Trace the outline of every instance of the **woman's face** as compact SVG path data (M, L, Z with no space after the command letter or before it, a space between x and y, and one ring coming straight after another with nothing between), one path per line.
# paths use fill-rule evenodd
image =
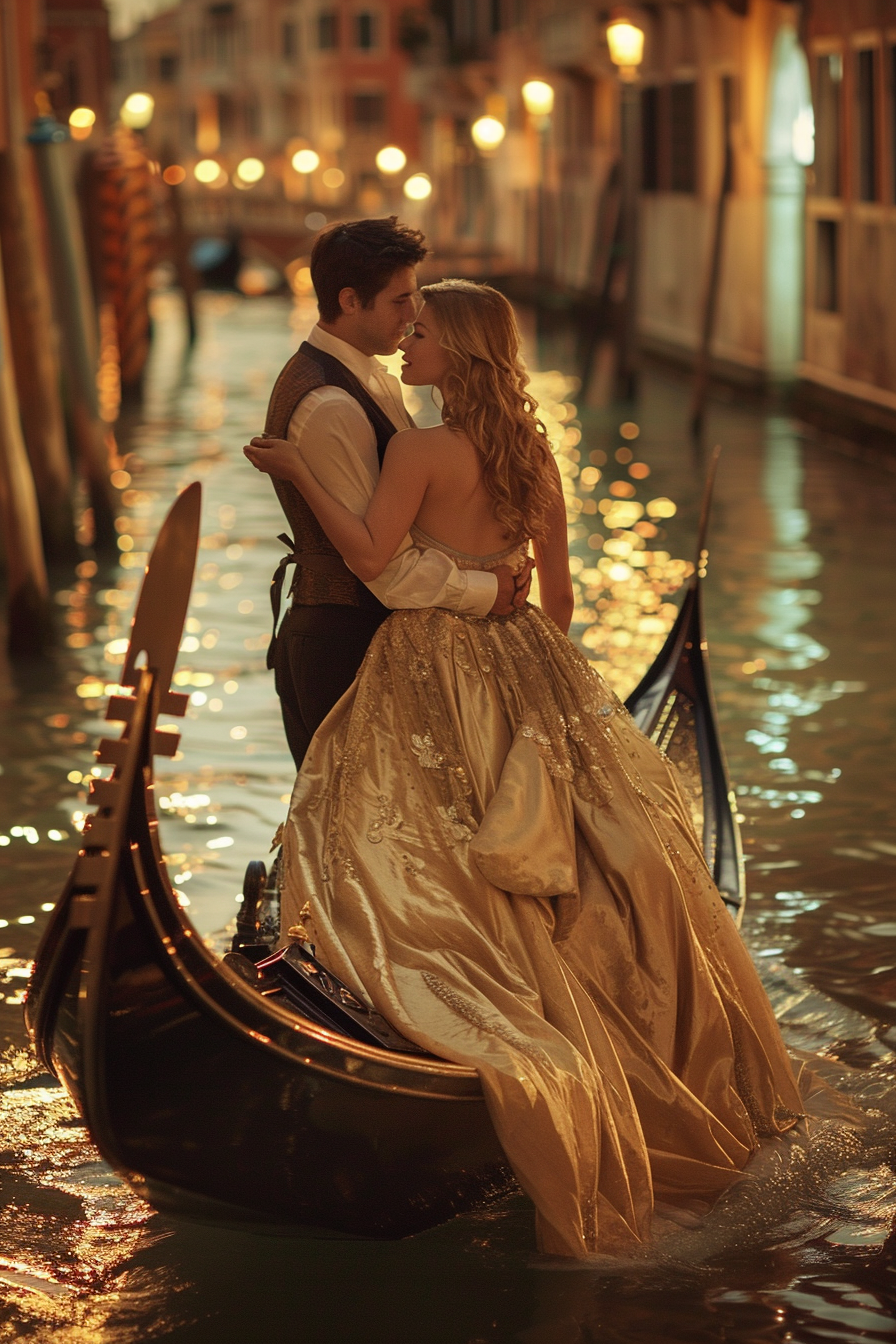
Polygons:
M449 371L451 363L449 354L440 343L441 330L432 308L425 304L414 324L412 333L401 342L399 347L403 353L401 380L408 386L439 385Z

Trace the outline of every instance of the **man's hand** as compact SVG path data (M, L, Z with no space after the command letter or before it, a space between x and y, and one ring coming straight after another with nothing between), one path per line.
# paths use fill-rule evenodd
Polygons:
M506 616L525 605L531 585L531 578L535 559L529 558L519 572L515 573L506 565L499 565L492 571L498 582L498 593L489 614Z

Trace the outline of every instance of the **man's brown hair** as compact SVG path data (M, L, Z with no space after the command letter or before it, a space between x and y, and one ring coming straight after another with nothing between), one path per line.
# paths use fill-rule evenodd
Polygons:
M316 294L321 319L330 323L340 316L339 293L346 288L354 289L364 308L369 308L397 270L417 265L425 257L427 250L422 232L399 223L396 216L329 225L319 234L312 249L310 261L311 277Z

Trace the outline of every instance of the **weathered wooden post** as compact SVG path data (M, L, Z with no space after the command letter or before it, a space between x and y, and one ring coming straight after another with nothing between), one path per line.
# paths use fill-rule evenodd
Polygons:
M714 330L720 285L726 209L732 186L732 168L733 164L731 142L732 96L732 77L724 76L722 82L723 165L714 217L704 298L700 345L697 354L689 424L693 435L699 435L703 427L709 379L710 349Z
M98 332L82 230L66 147L69 131L47 114L35 118L27 140L33 145L48 227L56 309L62 331L62 354L69 413L74 444L88 488L94 519L95 544L99 550L117 553L115 526L116 498L110 479L108 454L99 414L96 382L98 359Z
M74 561L77 554L72 504L72 473L61 400L58 337L51 306L31 157L26 141L26 124L19 61L20 48L15 0L2 0L3 56L7 145L0 155L0 245L2 249L13 362L24 438L37 491L45 555L50 564Z
M150 344L149 273L156 260L155 222L148 161L133 131L122 125L116 127L90 162L90 190L99 286L102 301L111 303L115 314L122 393L133 393L140 388Z
M36 491L21 430L14 374L10 353L10 341L2 261L0 257L0 520L7 571L8 611L7 649L12 658L32 658L45 654L50 638L48 585L43 553Z

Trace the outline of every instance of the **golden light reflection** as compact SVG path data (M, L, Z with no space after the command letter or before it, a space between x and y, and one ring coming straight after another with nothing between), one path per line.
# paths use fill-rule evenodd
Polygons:
M611 480L604 472L608 454L602 449L583 449L582 432L574 399L578 382L556 371L531 374L531 389L555 452L567 503L571 571L576 604L572 632L607 683L623 697L633 689L660 647L677 614L677 605L669 600L694 569L689 562L673 558L667 550L653 548L661 533L659 524L677 512L675 502L661 495L644 503L637 499L637 483L651 474L647 463L634 463L631 448L624 447L615 451L615 459L626 472L626 478ZM630 444L639 436L640 428L632 421L619 427L620 436ZM537 600L537 586L533 584L533 600Z

